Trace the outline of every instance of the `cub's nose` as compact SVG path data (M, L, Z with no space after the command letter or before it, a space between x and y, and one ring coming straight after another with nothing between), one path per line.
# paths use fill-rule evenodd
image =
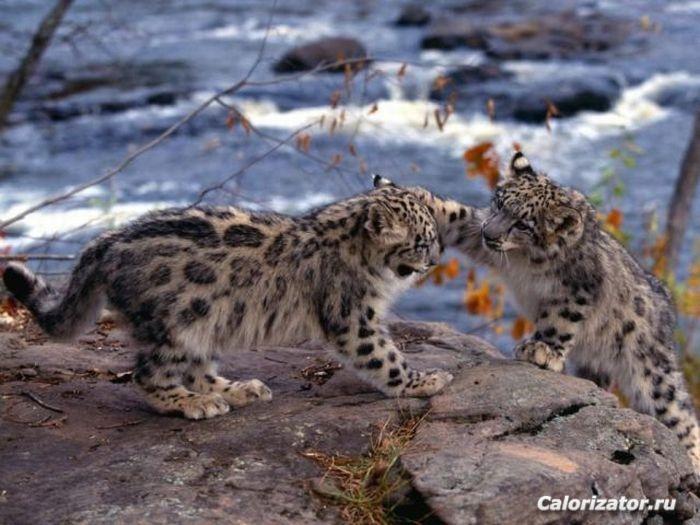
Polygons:
M486 229L482 229L482 236L484 240L488 243L497 243L499 239L498 236L493 236L488 233Z

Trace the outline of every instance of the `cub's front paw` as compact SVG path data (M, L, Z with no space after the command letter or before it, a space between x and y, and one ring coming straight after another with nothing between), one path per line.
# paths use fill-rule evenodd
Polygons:
M178 403L178 407L186 419L201 419L210 418L228 413L230 408L229 405L222 396L216 393L198 394L181 399Z
M454 376L450 373L442 370L430 370L423 372L415 372L415 377L411 378L402 395L413 397L429 397L438 393L446 386L452 382Z
M532 363L542 368L560 372L564 371L565 359L563 355L560 351L554 349L542 341L528 340L521 343L515 347L514 352L516 359Z
M259 400L268 402L272 400L272 392L263 382L257 379L253 379L248 381L235 382L230 385L221 392L224 398L234 407L239 408L247 405Z

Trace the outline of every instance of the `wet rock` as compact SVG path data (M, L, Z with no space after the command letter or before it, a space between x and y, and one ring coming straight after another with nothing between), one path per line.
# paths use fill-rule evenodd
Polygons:
M653 97L660 106L673 107L689 112L694 112L700 109L700 80L693 78L681 78L678 82L660 89Z
M553 83L547 81L529 86L531 88L526 95L514 100L513 116L516 120L535 123L541 122L546 118L547 110L547 102L553 103L557 108L559 117L564 118L572 116L582 111L604 112L609 110L621 93L621 86L615 78L604 76L590 76L583 78L572 78Z
M432 99L441 101L448 100L456 101L456 109L484 112L488 100L493 99L496 119L511 119L531 123L538 123L545 120L549 101L559 109L559 117L564 118L572 116L582 111L592 111L603 112L609 110L620 95L623 81L615 75L603 72L590 72L583 76L568 74L549 75L542 78L517 78L510 72L494 64L488 64L458 69L443 76L448 80L442 89L433 89L430 95Z
M431 15L429 11L419 4L409 4L403 8L395 22L395 25L400 26L422 26L428 24L431 19Z
M421 368L443 367L455 373L455 383L442 395L429 399L387 399L345 369L336 370L326 382L308 382L302 372L328 358L318 343L292 348L274 347L225 355L221 373L235 380L258 377L271 387L276 397L271 403L247 406L220 418L196 422L151 413L131 384L113 380L131 367L136 349L118 345L113 350L54 343L21 343L19 333L0 333L0 462L1 468L0 523L107 523L120 522L179 523L230 521L245 523L340 523L339 511L313 491L324 493L324 470L300 453L310 451L357 456L366 452L380 425L410 415L425 415L414 441L402 454L401 465L412 484L400 493L396 512L413 520L429 515L445 523L543 523L547 520L607 523L646 518L645 514L590 513L572 517L535 511L536 500L543 495L664 497L671 494L684 503L667 520L695 519L697 503L689 462L674 435L651 418L618 407L615 398L592 383L504 359L494 347L479 338L459 333L440 323L391 323L392 336L414 365ZM47 404L63 410L55 414L17 393L33 391ZM38 367L39 375L18 380L16 372L30 363ZM109 338L121 339L123 335L114 330Z
M689 460L669 430L652 418L618 407L615 399L587 381L543 371L529 365L508 361L464 370L446 394L431 399L431 407L414 441L426 444L430 447L417 446L402 456L402 464L413 479L414 488L425 497L426 503L444 523L522 524L559 523L640 523L647 513L547 513L537 509L539 497L602 498L669 498L681 492L688 503L665 518L680 522L698 513L696 493L700 488L692 474Z
M510 60L529 59L585 58L599 53L618 49L627 43L631 43L632 23L598 14L583 16L570 12L563 12L531 19L496 23L486 26L474 23L464 18L441 19L431 26L422 41L422 48L451 49L464 46L485 51L487 55L493 58Z
M357 39L345 37L331 37L320 39L295 48L289 51L274 65L273 70L277 73L290 73L311 70L317 67L331 64L343 60L360 60L351 64L353 69L360 69L367 64L367 52L364 46ZM344 71L343 65L325 69L324 72L338 73Z
M30 87L26 99L30 103L27 111L30 117L38 119L47 118L53 121L64 121L84 115L109 115L152 105L159 106L173 105L190 93L191 74L181 62L156 61L132 64L128 67L116 64L98 64L78 71L68 70L64 72L45 72L42 79Z

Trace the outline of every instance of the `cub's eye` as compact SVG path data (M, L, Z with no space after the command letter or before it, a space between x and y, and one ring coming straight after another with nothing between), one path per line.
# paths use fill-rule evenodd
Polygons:
M523 221L517 221L513 226L514 228L519 230L522 231L529 231L532 229L531 228L528 224Z

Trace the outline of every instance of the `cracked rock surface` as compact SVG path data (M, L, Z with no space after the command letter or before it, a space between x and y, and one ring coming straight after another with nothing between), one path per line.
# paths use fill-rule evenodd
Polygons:
M11 332L0 333L0 523L196 523L221 520L230 523L339 523L338 510L314 496L309 487L324 474L317 465L300 454L312 450L333 454L358 455L365 453L378 424L410 414L426 415L412 443L400 460L423 506L431 510L431 523L629 523L698 522L698 488L687 458L672 434L651 418L618 407L616 399L589 382L503 359L496 349L481 339L461 334L439 323L393 323L394 338L417 368L442 367L454 372L455 383L443 394L428 400L410 399L390 400L358 381L350 371L327 365L328 357L315 343L293 348L271 348L229 354L222 364L222 373L232 379L259 378L271 387L276 398L269 404L252 405L211 420L195 422L151 413L128 380L134 352L117 331L90 334L74 344L57 344ZM541 513L535 507L540 495L566 496L679 498L673 515L652 515L645 513Z

